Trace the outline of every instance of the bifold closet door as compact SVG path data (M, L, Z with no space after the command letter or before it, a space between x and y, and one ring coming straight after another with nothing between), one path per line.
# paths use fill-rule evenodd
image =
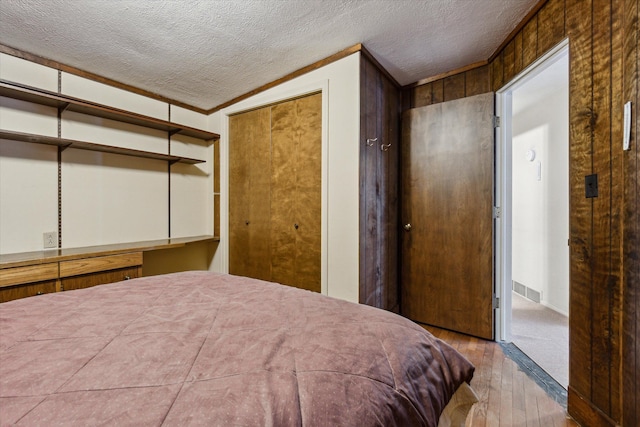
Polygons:
M233 116L229 120L230 167L229 198L229 272L320 292L321 282L321 94L315 94Z
M274 105L271 112L272 161L271 189L272 193L271 217L272 223L271 231L272 281L320 292L321 232L321 94L317 94Z
M229 152L229 272L233 274L267 280L271 280L270 204L271 164L271 152L270 135L271 129L270 108L264 108L229 117L229 137L232 147Z

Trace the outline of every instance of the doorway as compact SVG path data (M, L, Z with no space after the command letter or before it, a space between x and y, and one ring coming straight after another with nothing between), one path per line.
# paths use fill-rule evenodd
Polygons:
M566 389L568 385L569 250L568 119L568 45L565 41L527 69L497 94L497 111L502 120L497 136L497 199L502 211L497 223L496 293L501 299L497 322L500 340L513 343L540 368Z

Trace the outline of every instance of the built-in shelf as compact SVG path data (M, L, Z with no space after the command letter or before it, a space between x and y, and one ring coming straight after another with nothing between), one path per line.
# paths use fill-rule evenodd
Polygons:
M220 139L218 134L143 115L88 101L49 91L42 89L0 79L0 96L7 97L53 107L67 111L71 111L127 123L168 132L170 135L180 134L205 140L211 140Z
M59 112L70 111L89 115L167 132L169 137L175 134L179 134L207 141L219 142L218 134L151 117L29 86L0 79L0 96L57 108ZM219 241L220 237L207 235L194 237L172 238L141 242L135 242L79 248L66 248L14 254L0 254L0 270L10 268L79 259L138 251L142 252L179 247L198 242L212 242ZM196 164L207 162L204 160L119 147L102 144L0 129L0 138L22 142L56 146L62 149L71 148L101 152L167 161L171 164L176 163ZM59 230L61 230L60 214L61 208L60 174L58 174L58 214ZM60 127L60 114L57 122ZM171 168L167 169L170 177Z
M206 162L202 160L158 153L157 153L93 143L82 141L32 134L12 131L0 130L0 139L5 139L24 142L58 146L65 148L72 148L116 154L129 156L167 161L171 163L179 163L194 164Z

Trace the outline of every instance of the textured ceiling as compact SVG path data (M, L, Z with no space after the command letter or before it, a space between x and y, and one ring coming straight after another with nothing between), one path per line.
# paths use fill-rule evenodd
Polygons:
M0 43L201 108L211 108L353 45L361 42L402 85L487 59L538 0L0 0Z

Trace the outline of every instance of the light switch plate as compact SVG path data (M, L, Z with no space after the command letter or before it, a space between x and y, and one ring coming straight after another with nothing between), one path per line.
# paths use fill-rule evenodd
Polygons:
M593 198L598 197L598 177L596 173L591 175L585 176L585 198Z
M623 150L630 150L630 146L631 124L631 112L632 102L630 101L624 105L623 140Z

